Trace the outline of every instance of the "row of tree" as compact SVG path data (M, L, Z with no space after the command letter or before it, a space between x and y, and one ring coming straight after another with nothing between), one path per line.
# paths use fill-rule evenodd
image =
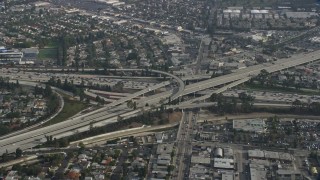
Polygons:
M241 112L245 112L247 113L252 111L253 110L254 98L255 100L254 96L249 95L243 92L238 94L238 98L234 97L227 97L222 95L221 93L217 94L215 93L211 95L210 100L212 102L216 102L217 104L212 110L217 112L217 113L221 115L225 113L232 113ZM240 108L238 108L238 102L240 102Z
M16 88L20 88L20 85L18 80L17 79L16 83L12 82L9 81L9 78L7 78L0 76L0 89L5 89L9 91L12 91L16 89Z
M59 103L60 105L59 99L57 95L53 93L51 86L48 84L47 83L45 88L40 87L36 85L35 88L34 93L36 96L39 95L44 95L42 96L48 99L47 108L47 115L46 117L57 111L58 107L59 109Z
M292 102L292 104L291 108L294 112L299 113L311 113L315 115L320 115L320 102L303 102L297 99L296 100Z
M48 85L57 87L66 91L70 92L74 94L74 96L79 96L81 101L84 100L85 97L83 88L79 88L74 85L73 81L71 81L69 82L66 78L63 83L62 83L60 79L56 79L53 77L51 77L48 82Z

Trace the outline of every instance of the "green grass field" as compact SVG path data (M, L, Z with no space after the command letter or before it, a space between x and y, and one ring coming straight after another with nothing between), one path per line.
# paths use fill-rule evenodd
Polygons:
M87 107L87 105L81 102L75 100L71 100L67 98L64 98L64 106L62 110L56 117L49 121L44 124L44 126L48 126L54 124L64 121L69 118L73 116L81 111Z
M41 59L56 59L57 57L57 49L55 48L43 48L45 49L40 49L39 51L38 58Z
M56 48L60 45L56 42L50 41L49 44L46 45L45 48Z

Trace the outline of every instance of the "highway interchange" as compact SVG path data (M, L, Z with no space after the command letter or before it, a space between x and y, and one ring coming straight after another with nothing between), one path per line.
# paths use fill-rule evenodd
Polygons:
M137 115L142 111L141 107L144 107L143 111L150 109L145 107L145 102L156 107L160 105L159 101L167 99L170 97L173 100L192 93L225 84L232 83L226 88L219 90L222 92L245 81L258 74L262 69L266 69L269 72L273 72L285 69L306 63L318 60L319 51L315 51L313 52L300 54L290 58L279 60L273 63L269 63L253 66L236 71L230 74L202 81L185 86L183 80L176 76L164 72L151 70L155 73L159 73L171 77L178 84L178 88L173 89L157 94L142 98L137 101L140 108L136 110L128 109L125 102L140 96L150 91L167 86L167 83L161 84L154 84L135 93L118 99L102 108L83 115L78 116L57 124L41 128L25 133L9 137L0 140L0 153L9 152L14 152L16 148L27 149L31 148L40 143L39 140L45 137L43 135L51 135L55 137L63 137L82 131L87 130L90 123L93 122L95 126L102 126L111 123L116 122L119 115L122 117L129 117ZM9 76L11 80L16 80L31 81L26 78L22 79L27 75L20 76L17 69L11 69L3 70L0 73L1 76ZM117 69L117 71L137 71L137 69ZM28 72L31 73L33 78L40 72ZM59 69L57 69L57 73L53 73L57 76L59 76ZM49 76L41 82L48 80L51 77ZM200 100L208 98L208 94ZM32 81L40 82L38 80L32 79ZM23 75L23 70L19 72ZM74 74L74 76L82 76L80 75Z

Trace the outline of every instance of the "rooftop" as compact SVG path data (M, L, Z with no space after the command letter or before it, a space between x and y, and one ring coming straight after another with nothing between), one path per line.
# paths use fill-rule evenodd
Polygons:
M172 152L173 148L173 144L165 143L161 144L158 144L157 150L157 154L170 154Z
M266 129L266 125L264 120L262 119L247 119L245 120L233 120L233 128L239 130L249 131L258 132L264 132Z
M200 164L210 164L211 161L209 157L196 156L192 156L191 159L191 163Z
M272 159L279 159L279 155L278 152L266 151L264 151L265 158Z
M218 158L214 158L214 167L217 168L230 169L234 169L234 160L232 159Z
M288 153L282 152L266 151L264 151L256 149L257 150L248 150L248 154L249 158L261 158L274 159L278 159L288 161L292 161L293 159L292 155Z
M264 158L265 156L263 151L261 150L256 150L258 149L254 150L248 150L248 155L251 159L251 157L258 158Z
M314 16L319 16L319 14L314 12L286 12L287 19L288 18L308 18Z
M234 180L234 175L230 173L225 173L223 174L222 175L222 179L220 180Z
M279 169L278 171L277 169L277 174L282 175L299 174L300 174L300 171L299 170L289 169Z
M279 159L282 160L292 161L293 159L292 155L288 153L279 152L278 155L279 153Z
M251 180L263 180L267 179L266 176L267 172L264 165L255 164L251 163L250 166L250 170Z

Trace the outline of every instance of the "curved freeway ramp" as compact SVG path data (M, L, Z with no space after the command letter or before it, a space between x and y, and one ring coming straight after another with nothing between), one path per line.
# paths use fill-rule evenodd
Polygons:
M135 71L148 71L154 73L156 73L164 75L169 76L174 79L179 84L179 88L177 92L173 91L173 95L172 93L171 98L173 100L181 96L183 92L185 89L185 85L182 79L174 75L173 74L158 70L148 69L99 69L97 70L115 71L122 71L126 72ZM25 71L61 71L64 69L60 68L55 68L37 69L30 69L26 68ZM88 69L84 69L84 71L95 71L98 69L94 69L90 68ZM72 72L72 69L68 69L71 70Z

